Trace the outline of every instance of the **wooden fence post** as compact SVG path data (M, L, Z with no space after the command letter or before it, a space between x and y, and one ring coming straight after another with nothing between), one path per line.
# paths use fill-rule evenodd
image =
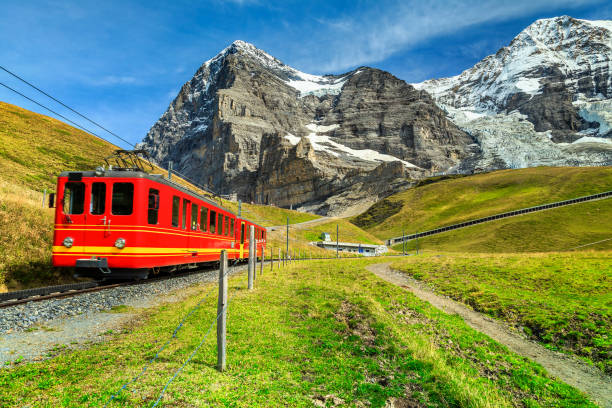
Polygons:
M255 240L254 227L252 224L249 228L249 248L248 271L248 289L251 290L253 289L254 276L255 264L256 255L255 248Z
M264 262L264 249L262 246L262 253L260 265L260 276L263 276Z
M228 267L227 254L227 250L222 250L221 254L219 274L219 289L217 315L218 315L217 330L217 369L222 372L226 369L226 327L227 309L228 287L228 280L227 271Z

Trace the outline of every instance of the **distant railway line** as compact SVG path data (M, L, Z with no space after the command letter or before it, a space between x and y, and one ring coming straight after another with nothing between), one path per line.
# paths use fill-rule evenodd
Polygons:
M464 228L469 226L501 219L550 209L579 203L604 199L612 197L612 190L600 193L576 198L568 200L561 201L525 208L493 215L444 227L408 235L393 238L386 240L386 245L391 246L396 244L413 240L419 238L442 233L453 230Z

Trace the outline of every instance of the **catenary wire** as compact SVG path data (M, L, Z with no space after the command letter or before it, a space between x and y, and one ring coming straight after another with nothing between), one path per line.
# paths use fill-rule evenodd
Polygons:
M64 107L107 132L117 138L131 146L134 147L136 146L123 138L96 122L72 108L53 96L34 85L15 73L0 65L0 69L1 69L19 80L33 88Z
M105 127L97 122L87 117L51 95L20 76L0 65L0 69L4 71L51 99L110 134L134 148L136 147L135 145ZM67 121L82 130L102 140L109 141L90 130L53 110L39 102L31 98L11 87L5 84L0 82L1 85L19 95L41 107ZM215 196L219 196L217 193L187 177L183 174L173 169L172 172L197 187ZM151 164L154 164L147 158L142 158Z
M107 140L88 129L82 126L62 115L58 113L44 105L31 98L11 87L1 82L0 81L0 85L6 88L28 100L43 108L56 115L69 122L80 129L102 140Z

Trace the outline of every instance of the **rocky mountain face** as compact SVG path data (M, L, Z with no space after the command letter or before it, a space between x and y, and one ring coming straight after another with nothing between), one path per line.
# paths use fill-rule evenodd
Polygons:
M473 67L454 77L431 80L414 85L417 89L429 92L452 121L476 139L481 149L480 157L471 160L464 170L471 166L484 169L546 165L612 165L612 143L610 127L612 120L612 21L586 21L564 16L548 19L538 20L521 32L508 46L485 58Z
M382 197L407 186L414 180L436 173L466 172L545 165L612 165L612 22L575 20L568 16L535 21L509 44L459 75L411 85L384 71L365 67L340 75L317 76L300 72L247 43L236 41L212 59L204 63L149 132L141 144L162 166L171 161L180 172L221 194L237 193L242 200L300 208L325 214L348 214L358 212Z
M214 58L206 62L183 88L168 109L147 135L142 144L156 161L165 166L170 160L180 172L222 194L235 193L244 200L306 209L328 214L346 214L360 209L425 175L455 166L472 154L474 147L472 138L453 124L427 93L416 90L410 85L386 72L366 67L338 76L314 76L297 71L247 43L236 41Z

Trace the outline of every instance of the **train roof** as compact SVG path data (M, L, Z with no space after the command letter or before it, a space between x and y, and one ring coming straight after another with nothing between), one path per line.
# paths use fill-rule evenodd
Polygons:
M213 201L209 198L204 196L184 187L179 184L167 179L160 174L150 174L140 171L127 171L123 170L119 171L115 170L105 170L101 176L97 175L95 171L65 171L60 173L59 177L73 177L78 174L82 177L109 178L135 178L146 179L166 185L182 192L197 198L234 215L238 218L243 219L248 221L247 218L239 217L231 210ZM266 228L249 220L253 224L264 229Z

